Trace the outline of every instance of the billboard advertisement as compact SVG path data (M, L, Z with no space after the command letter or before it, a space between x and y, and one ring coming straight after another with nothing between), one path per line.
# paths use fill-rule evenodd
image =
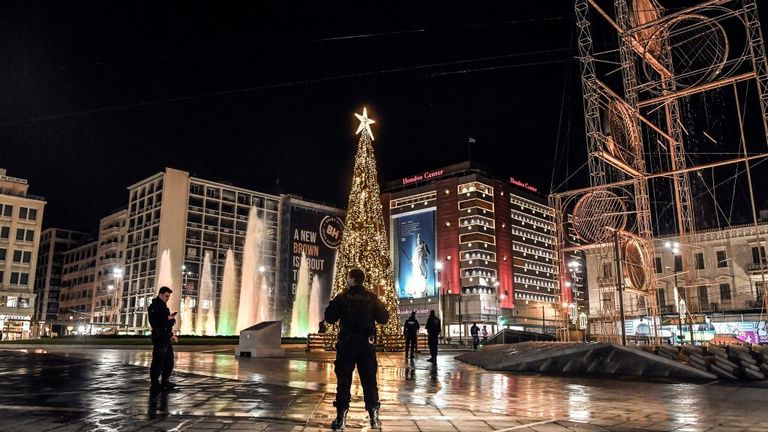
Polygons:
M399 215L393 218L393 231L396 236L393 241L395 262L395 280L396 288L399 298L419 298L437 296L435 273L435 208L429 208L421 211Z
M341 217L312 209L296 206L291 206L290 211L288 250L289 263L285 276L287 280L290 294L285 296L287 301L292 301L297 291L312 293L319 293L319 297L314 304L321 305L323 309L328 303L332 286L336 255L337 249L341 242L341 236L343 229L343 221ZM305 265L309 275L305 283L309 286L303 287L298 287L300 276L302 272L302 253L306 256ZM318 323L309 323L314 327ZM286 307L293 307L289 302Z

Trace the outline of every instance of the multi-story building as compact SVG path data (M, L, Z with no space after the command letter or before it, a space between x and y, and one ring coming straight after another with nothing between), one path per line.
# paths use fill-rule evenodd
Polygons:
M34 288L36 300L34 320L35 324L34 329L36 336L48 337L54 333L63 334L60 329L53 325L59 314L59 300L62 280L63 262L63 254L68 250L90 240L87 233L57 228L47 228L41 232Z
M93 298L95 289L97 253L98 241L92 241L73 248L63 253L63 264L61 286L59 301L59 315L55 325L63 327L62 334L90 334L94 332L91 326Z
M45 203L44 198L28 194L28 180L6 176L6 169L0 169L0 335L4 339L17 339L31 337L31 324L35 310L35 299L34 286L39 242Z
M421 321L431 309L442 311L445 336L453 338L466 337L473 322L486 327L489 333L496 331L499 324L536 331L551 331L560 318L561 309L554 246L552 211L534 186L518 179L499 176L472 163L466 162L407 177L384 185L382 197L385 216L389 223L393 262L402 320L414 309Z
M708 340L718 334L732 335L743 340L768 342L768 336L764 319L765 284L768 280L765 245L768 232L768 221L758 223L759 235L754 224L702 231L695 234L689 243L679 244L677 237L660 237L655 240L653 262L656 281L656 299L661 317L660 337L674 339L681 331L683 339ZM605 286L616 286L613 270L616 261L610 257L600 257L598 252L588 251L587 256L589 290L591 315L596 316L602 306L600 293ZM642 299L632 293L626 293L625 298L627 335L647 336L652 327L641 323L649 323L650 310ZM684 319L680 323L681 310ZM618 300L614 306L618 311Z
M123 280L124 257L127 235L127 209L121 209L101 219L99 227L96 268L96 281L92 298L92 322L95 333L112 332L117 332L119 311L119 288Z
M145 310L161 285L167 285L174 291L168 306L173 311L180 311L182 299L188 298L193 311L197 299L204 257L208 254L210 258L215 308L220 304L221 286L227 250L234 250L239 275L250 207L256 207L256 215L264 224L260 235L261 253L258 259L262 278L269 291L270 310L276 313L277 303L275 294L278 248L278 229L280 210L280 197L191 176L186 172L168 168L164 171L129 186L129 199L123 279L120 289L120 332L146 332L149 327Z

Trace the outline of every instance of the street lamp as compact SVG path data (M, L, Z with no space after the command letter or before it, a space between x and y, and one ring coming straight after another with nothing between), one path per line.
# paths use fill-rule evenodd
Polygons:
M112 293L112 311L110 314L110 321L116 326L118 322L120 297L119 289L114 289L119 286L120 288L122 279L124 274L124 270L120 267L113 267L112 271L113 283L109 284L106 288ZM117 334L117 326L115 328L115 334Z
M676 242L665 242L664 247L672 252L673 256L673 267L675 287L675 292L678 299L676 303L678 309L678 313L680 341L681 345L683 344L682 325L682 321L686 315L687 310L686 305L685 287L682 287L682 292L680 289L677 276L678 275L678 271L675 257L680 255L680 244ZM691 340L691 344L694 344L693 323L690 314L688 314L689 331Z
M441 291L440 272L443 268L443 263L440 261L435 261L435 285L437 293L438 313L441 324L443 328L441 333L443 338L445 338L445 322L443 312L443 305Z

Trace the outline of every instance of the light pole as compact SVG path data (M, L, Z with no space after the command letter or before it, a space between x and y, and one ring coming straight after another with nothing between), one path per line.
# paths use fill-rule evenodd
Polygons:
M435 261L435 285L437 293L438 313L441 324L443 327L441 333L445 338L445 323L443 313L443 308L441 292L440 272L443 268L443 263L440 261Z
M680 289L677 276L678 275L678 271L674 257L680 255L680 244L676 243L666 242L664 246L667 249L671 251L673 255L673 269L674 275L675 291L678 297L677 308L678 306L678 313L680 341L682 346L683 342L682 321L686 315L687 308L686 305L686 295L685 287L682 287L682 292ZM693 324L690 314L688 314L688 318L689 332L691 340L690 343L694 345Z
M112 312L109 320L115 325L115 334L117 334L117 329L119 318L119 313L120 309L119 306L121 294L120 293L121 282L124 272L121 267L113 267L112 272L113 283L109 284L107 287L112 295Z

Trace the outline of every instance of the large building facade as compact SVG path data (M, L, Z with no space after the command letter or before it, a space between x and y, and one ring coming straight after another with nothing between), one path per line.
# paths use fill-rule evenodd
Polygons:
M28 180L6 176L6 169L0 169L0 336L4 339L16 339L29 338L32 333L32 322L35 313L36 295L34 291L37 261L45 202L43 198L28 194Z
M220 304L221 286L227 249L234 250L239 275L250 207L257 208L257 216L264 224L261 254L258 260L267 288L274 292L277 274L278 223L280 212L280 197L194 177L186 172L168 168L162 172L129 186L129 200L124 264L119 305L119 332L144 333L150 328L145 310L161 285L168 285L174 292L168 305L171 310L180 312L182 300L189 298L188 305L195 309L200 286L203 261L205 256L209 257L215 294L214 306ZM276 311L275 295L270 295L270 310Z
M118 331L119 325L118 319L119 315L119 288L123 279L124 263L127 235L127 223L128 209L121 209L105 217L100 220L98 237L96 271L96 281L92 298L92 323L95 333L113 333Z
M382 196L386 221L389 226L396 285L400 299L400 314L402 320L413 310L422 322L431 309L442 314L444 336L453 339L466 338L473 323L486 327L490 335L502 326L535 331L552 331L560 317L560 297L554 249L555 238L552 212L534 186L518 179L499 176L472 163L466 162L407 177L385 184Z
M64 253L74 247L81 245L84 241L88 241L90 237L87 233L57 228L46 228L41 234L34 289L36 297L35 312L33 320L36 324L34 328L35 336L48 337L54 334L63 334L60 329L53 323L58 319L64 258Z
M93 300L95 290L97 253L98 241L91 241L78 246L74 247L63 253L63 266L61 280L61 288L59 300L59 311L58 318L53 324L60 329L59 333L64 335L81 334L92 334Z
M768 222L759 222L757 233L754 224L697 232L689 243L680 245L676 237L660 237L655 240L653 261L656 283L656 299L659 309L658 336L669 340L706 341L718 336L730 336L746 342L768 343L768 332L765 319L765 288L768 277L765 244L768 233ZM588 283L590 294L590 315L594 318L598 316L603 302L613 302L617 311L619 306L617 296L606 296L607 292L615 292L615 257L601 257L597 252L587 251ZM629 292L624 295L626 321L625 328L627 336L654 337L650 310L642 297ZM599 328L593 325L592 331L599 334Z

